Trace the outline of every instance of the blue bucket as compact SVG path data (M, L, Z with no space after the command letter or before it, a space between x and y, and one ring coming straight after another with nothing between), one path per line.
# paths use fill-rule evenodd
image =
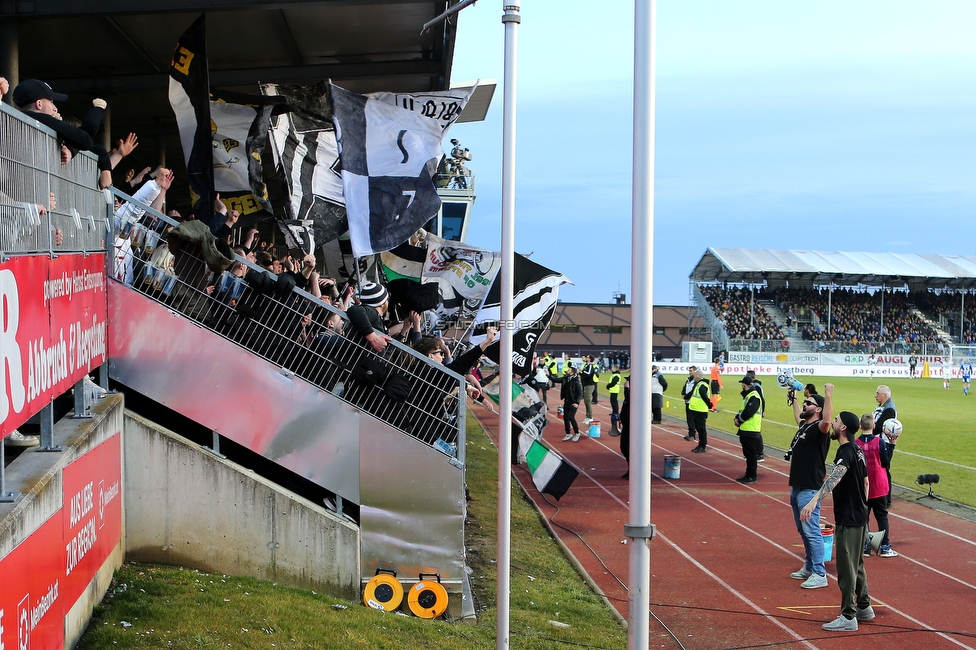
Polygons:
M588 434L590 438L601 438L601 422L592 422L589 427L589 432Z
M664 478L669 479L680 479L681 457L676 455L667 455L664 459Z
M824 544L824 562L828 562L832 560L832 555L834 540L834 528L831 524L822 522L820 526Z

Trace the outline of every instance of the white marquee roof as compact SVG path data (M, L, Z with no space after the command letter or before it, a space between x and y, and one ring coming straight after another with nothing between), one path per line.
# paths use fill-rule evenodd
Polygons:
M719 282L738 283L789 282L805 285L825 285L831 283L842 286L866 285L873 286L909 286L913 291L929 288L976 288L976 257L962 256L879 253L831 252L725 248L708 248L690 275L691 280L698 283Z

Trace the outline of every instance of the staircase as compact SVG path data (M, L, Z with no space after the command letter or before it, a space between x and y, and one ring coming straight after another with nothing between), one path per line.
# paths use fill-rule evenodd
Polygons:
M926 314L916 307L912 307L911 311L933 329L946 345L951 345L953 342L953 338L950 334L939 327L936 322L927 317Z
M790 352L797 353L814 352L810 342L805 340L799 335L799 330L795 321L787 339L790 344ZM785 315L773 301L767 300L758 301L784 332L787 331Z
M110 377L118 383L169 408L326 489L338 497L332 507L342 513L342 499L359 505L360 559L363 583L374 576L379 568L393 566L406 584L422 573L436 572L449 593L453 615L473 614L470 598L460 598L468 589L465 571L464 523L466 512L464 485L465 437L464 378L394 342L381 358L389 369L411 384L408 398L399 401L377 386L358 381L351 376L360 359L377 356L369 349L342 334L345 315L305 292L269 290L226 273L209 289L209 272L198 248L178 251L172 268L154 248L165 227L176 225L157 212L154 226L131 225L129 252L117 261L117 270L129 269L132 284L110 280L108 291L110 327Z

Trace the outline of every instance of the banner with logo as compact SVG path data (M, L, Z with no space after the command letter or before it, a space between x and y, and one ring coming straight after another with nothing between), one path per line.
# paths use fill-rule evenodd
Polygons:
M4 437L26 421L107 359L107 304L104 254L88 255L62 255L53 259L45 255L14 257L0 264L0 302L5 316L0 327L0 354L2 365L0 376L0 436Z
M39 648L59 650L64 647L64 617L87 589L93 578L119 543L122 531L121 434L118 432L64 468L62 475L63 506L35 530L0 561L1 584L0 595L0 648Z

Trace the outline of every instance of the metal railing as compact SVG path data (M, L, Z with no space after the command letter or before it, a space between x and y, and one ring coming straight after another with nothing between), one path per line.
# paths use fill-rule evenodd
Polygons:
M436 189L474 191L474 186L475 178L472 172L465 170L465 172L443 173L436 173L434 177L434 181Z
M139 206L147 211L137 222L130 221L120 224L120 233L115 243L113 278L200 325L386 423L464 462L465 380L434 361L393 340L382 354L376 354L358 334L347 329L348 318L342 311L304 291L281 284L279 278L239 256L229 269L214 275L195 246L177 246L170 252L168 240L178 223L147 206ZM390 382L378 385L354 379L353 372L367 359L380 359L389 371L409 383L409 396L402 401L388 395ZM113 188L112 193L126 201L135 201Z
M98 170L96 158L87 152L79 152L66 166L60 163L60 150L55 133L23 113L0 102L0 223L0 252L6 255L13 254L104 251L108 231L105 216L105 194L97 189ZM47 212L42 215L39 205Z
M699 312L708 327L712 333L713 342L717 345L718 349L725 350L731 349L731 343L723 323L720 322L711 306L697 284L692 283L692 294Z

